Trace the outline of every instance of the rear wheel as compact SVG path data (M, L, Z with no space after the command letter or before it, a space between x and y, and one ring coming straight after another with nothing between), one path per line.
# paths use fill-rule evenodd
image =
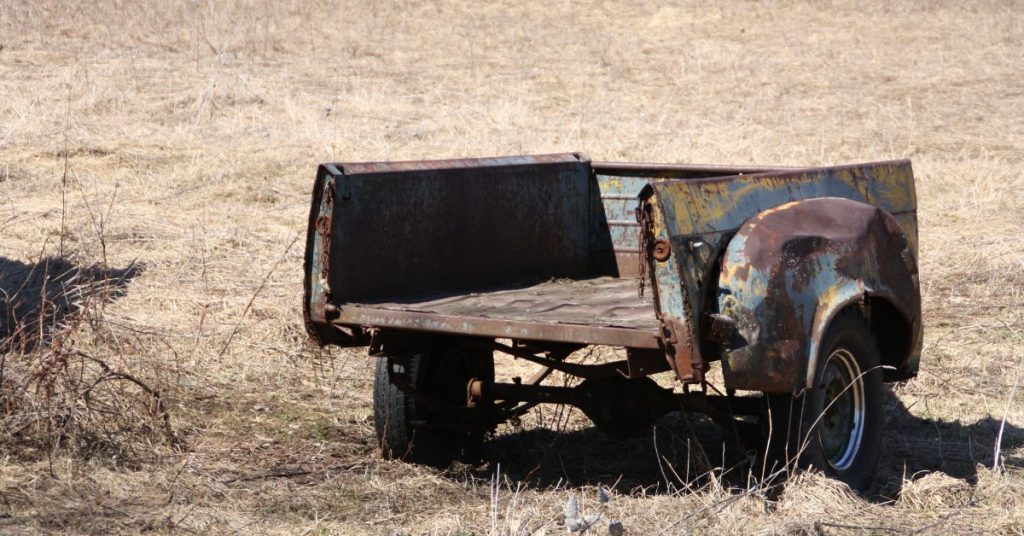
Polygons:
M776 468L795 463L804 467L814 467L858 490L865 490L873 480L879 457L883 424L882 375L879 365L879 353L867 322L855 309L841 313L835 318L822 341L818 355L813 385L801 396L769 395L770 429L767 458Z
M485 435L489 428L485 423L486 408L467 409L467 384L473 378L493 382L494 374L493 354L489 351L455 347L399 357L383 356L378 358L374 391L374 407L375 429L384 457L446 468L453 460L471 461L478 456Z

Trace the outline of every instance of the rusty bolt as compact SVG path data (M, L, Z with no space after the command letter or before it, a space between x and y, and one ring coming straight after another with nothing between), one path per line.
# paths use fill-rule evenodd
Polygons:
M318 233L325 236L329 235L330 231L331 221L331 216L321 216L317 217L315 224Z
M661 262L668 260L671 255L671 250L669 242L666 240L661 239L654 242L653 249L653 255L655 259Z

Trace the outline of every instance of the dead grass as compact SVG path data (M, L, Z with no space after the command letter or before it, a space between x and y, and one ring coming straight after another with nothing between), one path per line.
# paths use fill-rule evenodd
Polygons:
M1024 533L1024 395L1006 407L1009 391L1022 379L1024 300L1024 111L1024 7L1019 2L868 4L840 2L682 3L663 7L582 2L496 4L237 1L166 4L37 2L0 4L0 271L8 293L9 270L39 270L64 242L65 259L106 270L145 266L66 344L160 389L183 448L129 434L115 438L138 453L130 464L68 448L32 455L5 445L0 453L0 530L13 532L394 533L562 534L563 503L577 494L582 512L622 520L629 534L696 532L886 533L891 532ZM878 490L866 500L816 475L806 475L775 491L748 487L742 475L687 476L688 444L666 427L654 452L651 437L617 442L588 429L579 415L532 414L490 444L505 462L495 488L495 466L437 471L379 460L373 444L370 410L371 362L357 352L323 351L309 345L301 325L301 250L286 247L303 228L315 165L321 161L470 156L578 150L604 160L780 164L818 164L912 157L918 182L926 337L921 377L895 389ZM723 458L714 428L696 420L692 424L711 461ZM1002 459L994 465L992 447L1005 412ZM594 489L614 484L612 501L599 505Z

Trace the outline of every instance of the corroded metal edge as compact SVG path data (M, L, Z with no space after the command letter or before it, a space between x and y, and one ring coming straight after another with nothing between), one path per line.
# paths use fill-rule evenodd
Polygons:
M630 348L657 349L661 347L657 331L590 325L524 321L392 310L361 306L346 306L341 309L340 315L334 322L341 325L364 325L387 329L407 330L526 340L545 341L626 347Z
M334 163L330 164L345 175L360 175L378 173L389 173L407 171L434 171L475 168L473 169L544 164L561 164L583 162L590 161L584 153L558 153L554 154L448 159L394 161Z

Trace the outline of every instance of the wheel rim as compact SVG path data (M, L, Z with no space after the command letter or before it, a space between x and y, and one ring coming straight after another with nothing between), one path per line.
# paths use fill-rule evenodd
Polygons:
M864 432L865 403L864 384L860 368L854 355L846 348L837 348L829 356L822 375L821 388L823 395L823 409L818 434L826 458L830 466L837 470L845 470L851 466L858 452Z

